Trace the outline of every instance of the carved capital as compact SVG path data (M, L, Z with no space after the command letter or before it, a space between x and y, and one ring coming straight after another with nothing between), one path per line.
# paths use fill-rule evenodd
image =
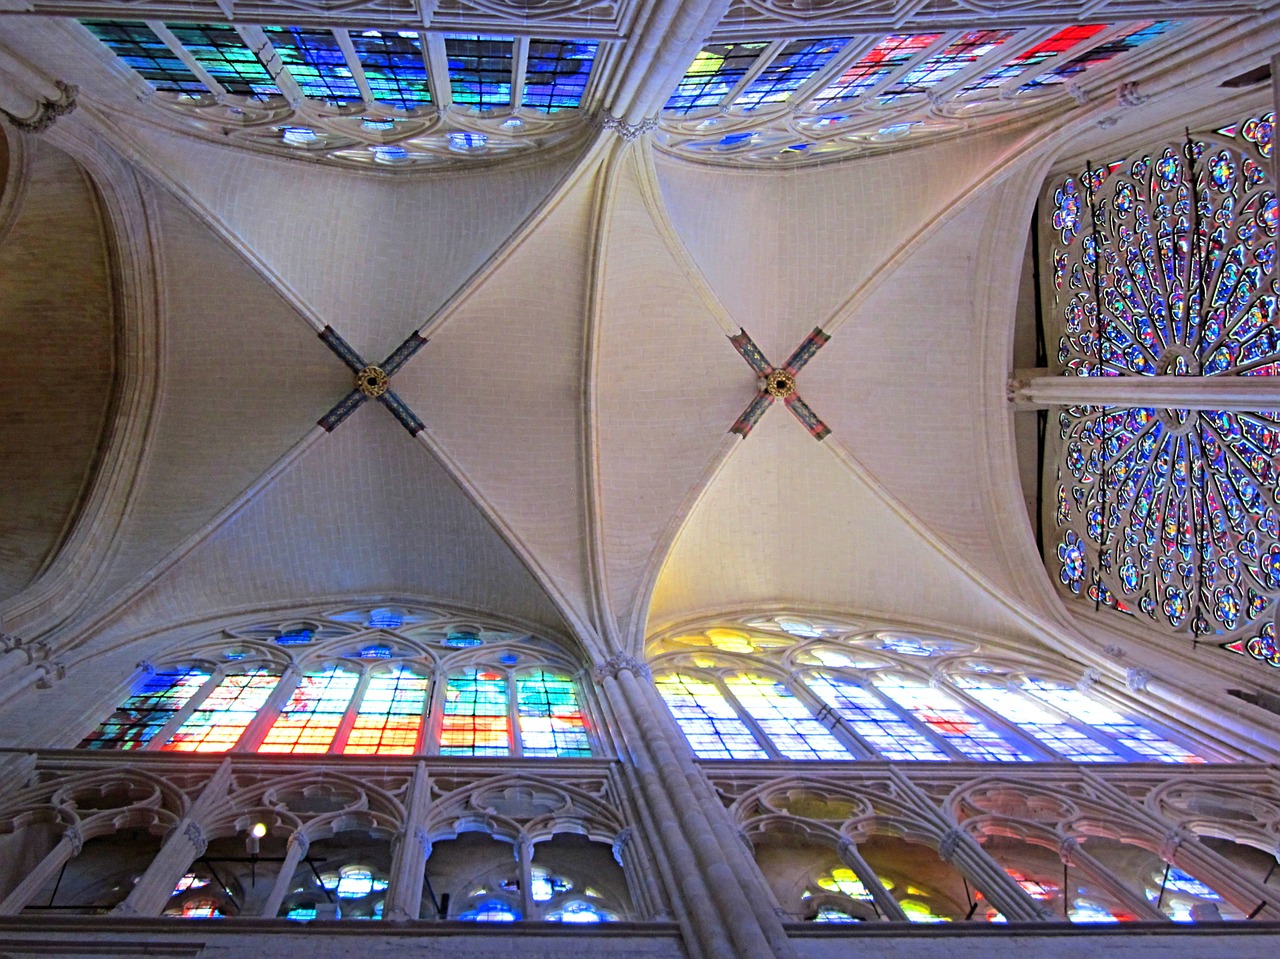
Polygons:
M1089 100L1088 95L1085 90L1074 84L1065 84L1065 91L1077 104L1082 106L1087 104Z
M1073 837L1067 836L1062 839L1059 845L1059 855L1063 863L1069 865L1073 864L1074 855L1080 847L1079 841Z
M207 840L201 826L197 823L193 821L189 821L186 826L183 834L194 849L196 858L203 856L207 848Z
M65 678L67 670L65 664L60 662L51 663L41 662L36 667L40 674L35 686L40 689L50 689L56 682Z
M1090 667L1084 671L1076 684L1076 688L1079 692L1087 694L1098 681L1102 678L1102 671L1096 667Z
M1123 659L1127 656L1127 652L1118 645L1112 644L1104 647L1103 652L1105 655L1118 660Z
M1116 98L1119 105L1126 108L1131 108L1139 106L1151 99L1150 95L1140 93L1138 82L1125 82L1118 87Z
M596 684L602 683L606 678L616 678L621 671L629 670L634 674L645 679L651 679L651 671L648 666L632 657L624 654L616 654L608 659L594 670L593 676Z
M414 832L414 836L419 847L424 860L429 858L433 847L433 843L425 829L421 827L417 827Z
M600 123L602 129L616 133L625 141L629 142L654 129L658 123L657 117L646 118L635 124L628 123L621 119L606 113L602 117Z
M288 840L288 846L291 851L296 849L300 858L305 858L308 854L310 843L309 837L304 833L299 831L293 833Z
M73 825L66 830L63 835L63 839L71 845L72 856L78 856L82 850L85 841L83 835L78 827Z
M965 835L959 828L951 827L942 837L939 843L938 850L940 858L947 862L951 862Z
M136 663L136 668L137 668L148 676L153 676L157 670L151 662L143 660Z
M1136 692L1145 690L1151 678L1149 670L1133 667L1126 670L1126 684L1129 690Z
M634 837L633 831L631 827L627 827L619 832L612 845L612 854L619 867L626 869L623 859L623 853L626 847L630 844Z
M76 108L77 87L59 80L53 81L61 94L57 100L43 98L32 115L28 117L18 117L5 110L0 110L16 129L31 133L39 133L48 129L58 117L71 113Z
M1160 855L1165 861L1171 863L1176 855L1177 850L1190 836L1181 829L1175 827L1166 832L1161 842Z

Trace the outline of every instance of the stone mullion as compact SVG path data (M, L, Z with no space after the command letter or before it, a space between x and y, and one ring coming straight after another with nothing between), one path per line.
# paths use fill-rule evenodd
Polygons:
M1084 849L1084 844L1072 837L1068 837L1062 841L1059 851L1063 862L1067 866L1081 869L1106 892L1131 911L1140 919L1159 921L1168 921L1168 917L1158 910L1142 895L1132 889L1097 859ZM1064 895L1070 907L1070 890L1064 887Z
M142 749L149 751L160 751L164 745L198 709L200 706L225 678L226 672L224 666L218 666L200 688L156 733Z
M849 750L851 756L861 759L880 759L879 753L870 744L863 740L841 716L835 708L830 706L809 688L802 673L791 672L786 685L791 694L806 707L817 721L829 730L839 743Z
M953 864L972 881L994 907L1010 921L1042 921L1048 919L1041 906L1020 886L962 825L952 819L900 770L891 767L890 776L912 800L919 813L937 825L941 836L937 851L942 860Z
M420 916L422 892L425 878L425 865L430 846L426 830L426 821L430 806L431 781L424 762L419 761L416 765L406 806L406 819L396 841L389 879L389 888L383 915L384 920L401 921L419 920Z
M724 921L728 922L740 957L759 956L787 957L795 954L776 914L770 904L774 898L764 890L763 879L751 884L755 889L743 885L743 877L759 876L759 870L738 833L731 826L722 803L705 801L713 798L701 769L693 762L691 752L651 682L643 689L635 677L637 666L618 667L617 680L633 714L648 720L641 728L648 733L660 777L679 810L696 857L700 859Z
M341 753L346 747L352 730L359 715L362 702L372 681L374 668L365 667L355 689L352 694L328 750L331 753Z
M124 900L112 910L112 915L141 916L159 916L171 897L178 883L189 870L192 863L203 855L208 845L204 830L206 817L228 794L232 779L230 761L224 759L212 776L189 811L171 830L160 850Z
M293 885L293 877L299 865L308 855L310 840L303 830L299 829L290 836L286 848L286 854L277 874L271 891L261 908L259 915L263 918L276 918Z
M283 714L283 709L303 678L303 670L296 664L290 664L283 671L276 685L261 708L246 727L231 751L241 753L256 751L276 721Z
M515 841L513 850L517 864L522 918L527 921L542 919L541 915L537 914L538 906L532 895L532 864L534 845L531 839L522 833Z
M703 872L681 827L681 819L658 771L664 757L653 755L649 745L652 734L642 734L640 723L623 694L617 675L603 674L597 677L618 724L630 761L629 767L638 785L637 796L653 814L654 822L652 833L672 873L671 895L682 908L675 909L688 948L704 959L735 955L736 951L729 939L727 918L720 916L707 884L707 874ZM762 957L767 955L758 950L754 954Z
M0 904L0 916L12 916L21 913L35 895L72 859L79 855L83 845L84 839L78 827L73 825L65 830L57 845L47 854L35 868L31 870Z
M876 872L862 856L855 843L843 836L836 847L841 861L853 871L866 888L883 920L888 921L910 921L898 902L884 886Z
M1136 820L1148 822L1163 834L1164 841L1159 854L1165 862L1185 869L1209 885L1247 915L1262 903L1267 904L1263 914L1280 917L1280 904L1275 903L1268 888L1248 878L1227 859L1199 841L1199 837L1153 811L1110 783L1102 776L1090 770L1081 770L1082 777L1097 791Z
M1280 409L1280 384L1269 383L1270 377L1231 376L1104 376L1068 377L1048 375L1048 370L1038 369L1017 372L1008 384L1007 396L1019 411L1081 405L1129 407L1153 407L1198 410L1254 411Z

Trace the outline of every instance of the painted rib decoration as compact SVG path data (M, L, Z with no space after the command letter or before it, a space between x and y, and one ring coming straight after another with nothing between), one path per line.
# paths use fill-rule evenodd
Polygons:
M831 432L796 391L796 376L803 367L830 338L821 328L815 327L781 368L773 367L744 329L729 340L747 362L761 377L761 384L757 394L729 430L745 438L766 410L775 400L780 399L807 430L820 442Z
M412 436L420 432L426 427L389 386L389 378L428 341L414 332L392 352L380 366L367 364L343 338L328 325L318 336L356 374L356 388L331 409L318 423L327 431L331 432L369 398L375 399L390 411Z

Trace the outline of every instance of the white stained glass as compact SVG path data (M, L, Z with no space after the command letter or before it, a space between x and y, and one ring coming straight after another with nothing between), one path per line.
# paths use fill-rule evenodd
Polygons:
M1029 697L1008 688L997 680L980 680L969 677L957 677L953 681L973 698L1065 758L1078 762L1121 762L1123 757L1070 725Z
M1204 759L1142 727L1089 696L1064 683L1031 677L1022 682L1022 688L1039 699L1061 710L1075 719L1114 738L1123 745L1145 757L1161 762L1202 763Z
M655 678L656 685L696 755L705 759L764 759L769 758L715 684L688 676L675 674Z
M740 675L727 680L726 685L742 706L759 724L778 750L789 759L819 760L828 759L846 760L853 758L840 743L784 685L770 678L757 675Z
M807 685L851 727L887 760L948 760L948 755L890 708L873 693L853 681L825 675L809 675L805 680Z
M988 761L1029 761L1033 759L1003 739L962 706L959 702L941 690L923 681L900 676L885 675L872 678L876 689L907 709L918 719L970 758Z

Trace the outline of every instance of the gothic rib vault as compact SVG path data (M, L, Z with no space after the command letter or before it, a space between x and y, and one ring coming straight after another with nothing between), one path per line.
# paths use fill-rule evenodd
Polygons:
M1007 397L1009 378L1033 351L1029 229L1048 173L1275 105L1266 85L1224 90L1221 82L1270 59L1280 36L1276 3L1133 0L1069 5L1096 17L1189 16L1198 34L1112 73L1085 74L1071 97L985 125L857 157L771 168L695 161L664 144L651 122L707 38L835 35L843 30L1047 22L1064 4L917 4L742 2L551 4L547 22L611 41L581 122L544 148L439 170L351 169L276 152L181 121L138 95L137 81L67 16L143 17L129 4L0 0L0 104L21 122L0 125L0 325L5 337L0 452L10 469L0 499L0 627L34 646L0 658L0 746L44 747L50 734L28 722L34 704L73 724L100 707L102 676L129 673L139 637L188 634L253 611L374 601L431 603L484 613L579 646L608 683L630 676L648 637L719 616L798 611L1002 641L1083 678L1145 697L1173 728L1199 730L1262 763L1280 757L1280 718L1226 695L1226 689L1275 690L1277 680L1240 658L1189 644L1062 597L1037 548L1029 510L1035 441ZM819 439L785 410L770 407L745 437L728 432L759 386L730 339L744 329L767 357L781 361L818 326L830 338L797 378L805 400L831 432ZM327 429L316 424L353 389L352 374L319 336L331 327L364 359L386 357L415 332L427 341L391 378L391 389L425 427L407 431L373 401ZM529 28L530 4L430 5L450 28ZM378 12L307 10L314 23L354 23ZM58 80L79 87L74 112L58 114Z
M1172 697L1197 692L1218 700L1239 666L1217 658L1188 668L1162 644L1068 611L1052 588L1031 538L1005 396L1031 208L1049 165L1220 107L1218 82L1270 34L1233 23L1167 73L1148 67L1155 96L1138 107L1119 107L1104 88L1076 109L865 158L774 173L699 166L655 150L651 136L586 131L570 146L430 177L376 178L255 153L190 135L134 106L118 65L88 57L61 20L7 16L0 20L10 71L33 66L24 91L67 76L81 87L78 110L39 135L6 128L9 234L59 226L39 185L79 167L95 192L80 215L99 218L120 282L61 292L95 327L55 347L32 327L16 333L34 361L12 403L41 414L40 430L67 461L21 473L10 495L29 498L37 486L62 498L11 523L5 630L42 637L67 660L83 642L103 651L141 630L304 597L413 595L496 612L578 637L594 656L639 652L646 632L718 611L788 607L855 613L1044 645L1117 677L1135 665L1167 679ZM659 102L699 43L689 25L715 21L715 3L634 18L601 112L627 119ZM776 409L744 440L725 432L756 389L728 337L745 328L768 356L783 357L816 325L833 338L805 370L802 387L832 432L820 443ZM412 439L376 410L362 410L329 435L313 424L350 389L348 375L314 334L331 325L362 355L384 356L415 330L428 340L393 383L427 428ZM90 385L89 367L102 365L102 302L118 315L113 400ZM47 278L103 255L57 244L24 268ZM10 456L27 460L37 441L14 431ZM1128 660L1102 653L1121 644Z

